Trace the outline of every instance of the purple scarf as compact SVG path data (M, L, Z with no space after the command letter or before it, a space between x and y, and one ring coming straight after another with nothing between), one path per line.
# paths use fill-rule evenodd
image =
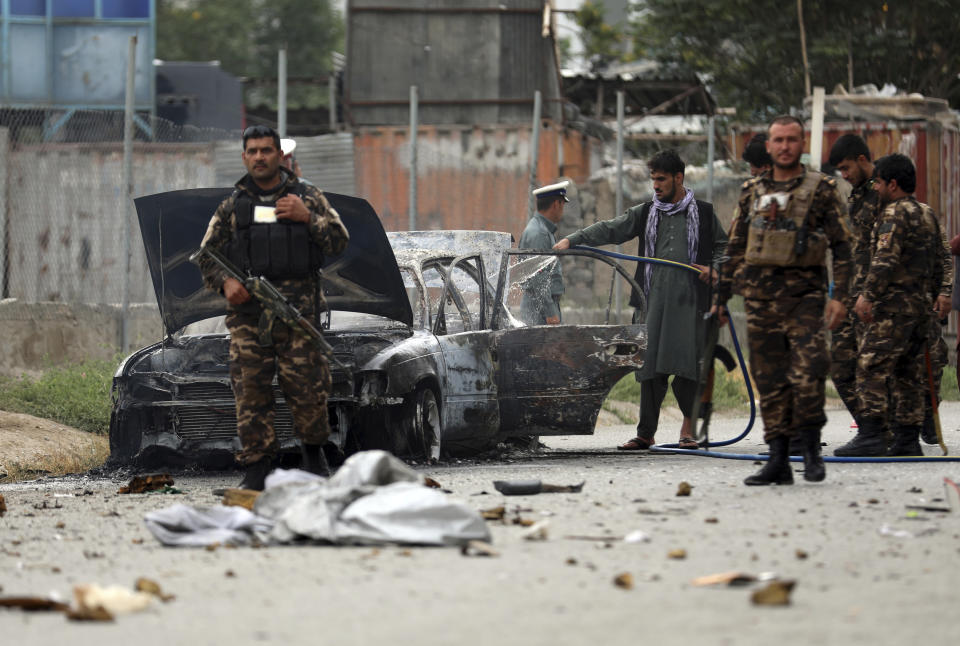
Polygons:
M677 203L669 203L661 202L655 196L647 221L645 233L645 244L644 255L648 257L654 257L654 251L656 246L658 229L661 212L671 215L686 211L687 217L686 222L689 262L694 263L698 249L699 221L699 213L693 190L686 187L686 193L683 199ZM645 293L649 294L653 265L652 263L647 263L645 269L645 276L644 287Z

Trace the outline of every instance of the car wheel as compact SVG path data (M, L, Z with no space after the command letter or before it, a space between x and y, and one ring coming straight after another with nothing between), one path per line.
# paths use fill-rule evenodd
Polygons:
M409 450L413 459L438 460L440 456L442 428L442 423L437 395L432 388L425 386L420 386L406 406L404 429Z

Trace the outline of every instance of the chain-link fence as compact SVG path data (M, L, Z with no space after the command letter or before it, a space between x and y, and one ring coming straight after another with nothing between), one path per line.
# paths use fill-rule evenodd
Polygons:
M123 113L107 111L82 111L59 113L20 110L3 113L0 123L0 281L3 297L27 302L120 303L127 292L129 302L154 302L155 298L134 212L124 186ZM138 121L132 164L133 196L179 189L218 185L218 153L232 145L239 166L238 132L182 127L158 119ZM126 250L130 250L131 262L127 273Z

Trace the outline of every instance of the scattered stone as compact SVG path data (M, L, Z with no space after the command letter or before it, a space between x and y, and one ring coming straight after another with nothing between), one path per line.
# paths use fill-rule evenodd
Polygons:
M629 573L621 573L616 576L613 581L615 586L624 589L629 590L633 588L633 576Z
M790 605L790 597L793 589L796 583L794 580L777 580L771 582L766 586L753 592L751 596L751 602L755 605L760 605L781 606Z
M471 540L461 547L461 555L466 556L495 557L499 557L499 552L494 549L492 545L484 541L476 540Z
M175 595L164 593L158 583L145 577L141 577L136 580L134 587L136 591L146 593L158 598L165 603L175 599Z
M224 490L222 501L223 506L238 506L252 511L253 507L261 492L245 489L233 488L229 488Z
M671 550L668 554L668 558L680 560L687 558L687 550L680 548L677 549Z
M688 482L684 481L679 483L678 488L676 494L677 497L683 497L690 496L693 488Z

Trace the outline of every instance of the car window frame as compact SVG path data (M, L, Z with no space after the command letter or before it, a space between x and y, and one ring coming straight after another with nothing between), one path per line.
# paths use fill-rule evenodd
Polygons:
M641 301L641 307L637 308L641 313L641 320L645 320L647 308L646 297L641 287L619 262L601 253L585 249L547 250L517 249L513 248L504 250L500 268L494 301L498 306L494 308L489 327L494 330L501 329L501 322L504 317L503 313L510 310L503 301L503 297L510 265L510 256L514 255L521 256L554 256L558 257L563 256L585 256L602 262L608 265L625 279L630 287L638 293ZM613 283L611 283L611 293L608 299L606 318L609 324L613 295Z
M487 329L487 307L488 295L482 255L478 252L457 256L444 266L445 276L444 287L438 309L436 320L433 325L433 333L437 336L448 336L446 325L445 309L448 298L457 308L459 314L464 323L464 332L468 332ZM475 326L469 309L459 289L454 282L454 274L457 267L464 264L464 271L477 283L479 290L479 316ZM469 261L475 261L476 265L471 265Z

